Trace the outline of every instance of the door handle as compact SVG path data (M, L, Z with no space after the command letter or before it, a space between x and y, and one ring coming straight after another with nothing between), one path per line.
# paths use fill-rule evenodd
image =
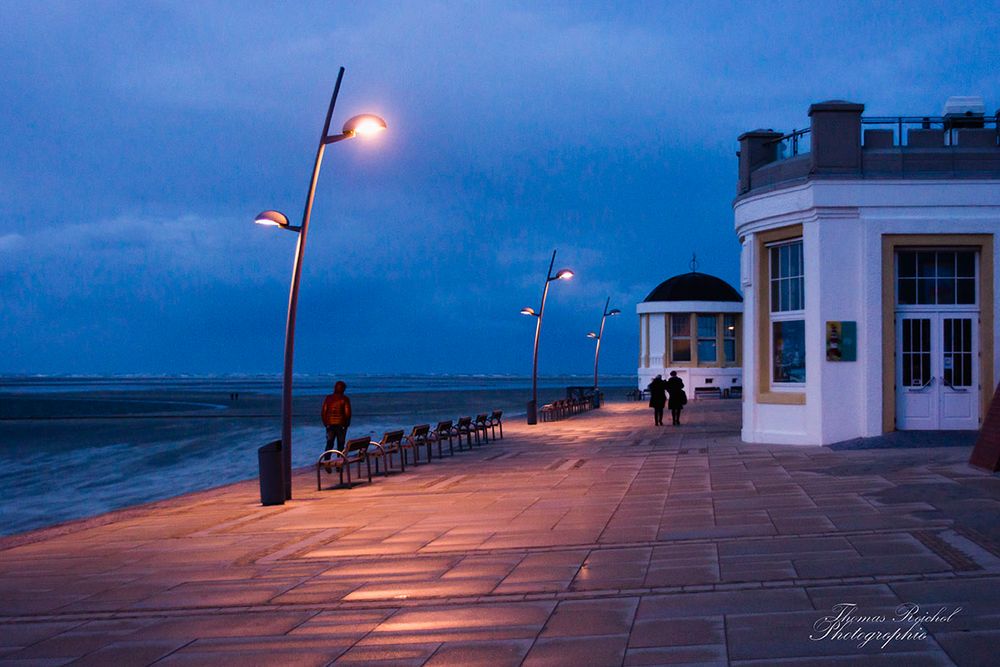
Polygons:
M935 382L935 377L931 376L929 380L921 386L916 388L907 388L907 391L912 393L921 392L931 386Z
M943 375L941 379L944 385L954 391L963 393L969 390L965 388L960 388L956 387L949 383L945 379Z

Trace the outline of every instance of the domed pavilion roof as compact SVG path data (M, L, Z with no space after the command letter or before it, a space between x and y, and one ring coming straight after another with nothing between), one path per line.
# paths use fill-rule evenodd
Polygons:
M661 283L649 293L643 302L682 301L735 302L742 302L743 298L737 290L721 279L714 276L693 271L688 273L677 275Z

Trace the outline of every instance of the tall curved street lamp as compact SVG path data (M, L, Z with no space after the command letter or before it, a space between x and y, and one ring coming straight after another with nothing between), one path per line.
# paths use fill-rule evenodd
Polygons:
M527 406L527 424L532 425L537 424L537 367L540 332L549 285L553 280L570 280L574 275L573 271L565 268L559 270L553 275L552 271L557 251L554 249L544 286L540 306L537 312L528 306L520 310L522 314L536 317L536 329L534 343L532 377L532 397Z
M598 365L601 343L606 319L610 316L614 316L619 315L621 311L618 309L607 310L610 303L610 297L608 297L603 313L600 328L598 333L592 332L587 333L587 337L597 341L596 345L594 367L594 385L595 392L598 387Z
M277 227L298 233L289 297L285 339L282 393L282 461L285 499L291 499L292 387L295 323L302 263L313 202L320 169L326 146L347 139L379 133L387 128L384 120L372 114L357 115L347 121L339 134L330 135L330 125L345 69L340 67L318 146L314 166L300 226L291 225L284 214L271 210L258 214L254 221L259 224Z

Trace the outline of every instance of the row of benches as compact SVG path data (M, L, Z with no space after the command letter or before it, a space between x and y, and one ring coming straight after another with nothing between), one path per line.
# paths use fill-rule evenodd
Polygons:
M550 421L563 419L578 413L589 410L595 407L595 400L593 396L583 398L558 400L544 406L539 410L539 414L542 421Z
M502 410L495 410L491 414L481 413L474 420L470 417L460 417L457 422L441 420L433 430L429 424L415 425L409 435L405 435L404 430L385 431L380 441L374 443L368 435L348 440L342 450L333 449L325 451L316 462L317 490L322 490L321 471L325 469L329 473L335 469L339 472L340 486L344 486L346 473L346 486L352 486L350 465L357 464L357 475L361 476L361 464L365 463L369 484L372 480L372 460L375 464L375 473L379 475L379 467L381 462L385 476L389 475L395 454L399 456L399 472L405 471L408 460L412 455L412 465L419 465L422 449L428 464L432 458L432 446L437 445L438 458L443 457L443 447L446 440L449 448L449 455L454 455L455 448L453 444L456 439L459 451L473 448L473 437L476 445L488 443L491 436L495 439L499 428L499 437L503 439ZM462 447L464 438L466 447Z

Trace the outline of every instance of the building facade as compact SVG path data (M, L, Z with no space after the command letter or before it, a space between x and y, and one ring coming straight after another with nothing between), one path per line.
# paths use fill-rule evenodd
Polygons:
M657 286L637 308L640 332L640 356L638 366L638 388L643 390L656 375L666 376L672 370L684 381L689 399L697 399L700 394L731 396L742 390L743 375L740 363L742 352L742 297L732 286L717 277L694 271L671 278Z
M996 266L1000 258L996 235L1000 228L1000 154L996 117L986 117L970 99L942 117L864 118L862 105L837 101L811 105L809 129L784 135L767 129L748 132L740 136L738 195L734 202L735 229L741 244L741 283L744 293L745 384L742 437L749 442L825 444L897 430L979 428L1000 373L996 313L1000 291Z

